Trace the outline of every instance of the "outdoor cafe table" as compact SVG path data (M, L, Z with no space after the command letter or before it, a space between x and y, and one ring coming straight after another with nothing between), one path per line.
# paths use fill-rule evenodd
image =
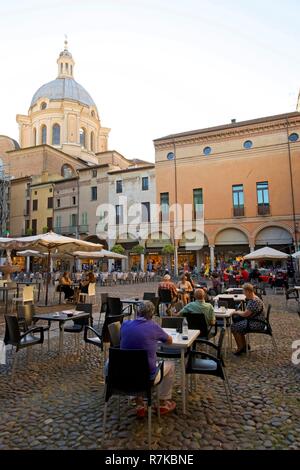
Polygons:
M37 314L34 315L33 319L37 321L38 320L43 320L51 323L54 322L59 322L60 329L59 330L59 353L62 357L63 353L64 341L64 327L66 322L72 320L76 320L86 318L90 316L90 314L86 312L81 311L69 310L65 310L67 311L49 313Z
M183 414L186 414L186 384L185 361L185 353L186 349L190 347L199 335L201 330L188 330L188 339L182 339L182 334L177 332L176 329L162 328L170 337L171 335L173 340L172 344L167 344L169 345L164 344L164 349L180 349L181 355L181 378L182 400L182 404Z
M0 292L3 292L3 300L5 303L5 314L9 313L8 312L8 295L9 291L15 291L17 290L17 286L12 286L9 285L5 286L1 286L0 288Z
M232 338L231 331L232 315L237 312L236 311L235 309L225 309L221 307L213 310L217 319L223 319L225 331L226 333L226 340L224 348L225 355L226 357L229 343L232 350Z
M246 302L246 296L243 294L220 294L214 297L214 300L216 300L217 298L218 302L220 298L223 300L229 299L228 300L233 299L236 303L241 302L244 310L245 300Z
M243 288L227 288L225 292L229 294L230 294L234 291L236 292L234 293L243 294Z

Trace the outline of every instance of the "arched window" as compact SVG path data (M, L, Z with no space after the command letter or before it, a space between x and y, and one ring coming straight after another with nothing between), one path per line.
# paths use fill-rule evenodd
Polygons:
M61 73L63 73L63 63L61 63Z
M68 72L68 63L66 63L65 66L66 71Z
M46 144L47 142L47 128L44 124L41 128L41 144Z
M75 172L73 168L68 164L64 164L61 169L61 176L64 178L70 178L74 176Z
M33 145L36 146L36 136L37 138L36 132L36 128L33 128Z
M80 145L85 148L86 148L86 132L84 128L80 128Z
M74 66L70 65L71 71L71 76L73 73L73 67Z
M40 107L42 111L43 110L47 108L47 103L46 102L42 102Z
M60 125L56 123L56 124L53 125L52 130L52 145L60 145Z
M95 112L93 109L91 112L91 116L94 117L95 117Z
M93 153L94 151L94 133L92 130L90 137L90 149Z

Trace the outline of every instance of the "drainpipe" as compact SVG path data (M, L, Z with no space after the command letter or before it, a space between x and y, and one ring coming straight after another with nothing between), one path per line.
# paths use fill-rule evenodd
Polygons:
M293 179L292 166L291 151L289 137L289 122L287 118L286 119L287 140L288 146L288 151L289 171L290 177L291 191L293 219L294 237L294 246L295 252L298 251L297 234L297 226L295 210L294 188Z

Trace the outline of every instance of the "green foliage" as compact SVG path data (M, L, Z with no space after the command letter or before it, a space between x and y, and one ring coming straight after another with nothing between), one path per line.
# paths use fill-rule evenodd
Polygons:
M140 254L138 255L144 254L145 250L144 247L138 244L139 245L134 246L132 250L133 253Z
M118 244L116 244L112 247L111 251L115 253L123 255L125 252L125 250L122 245Z
M26 231L26 236L32 236L33 231L32 228L27 228Z
M162 252L164 255L168 255L173 254L175 249L173 245L171 244L167 244L162 248Z
M43 227L42 231L44 234L48 232L48 227Z

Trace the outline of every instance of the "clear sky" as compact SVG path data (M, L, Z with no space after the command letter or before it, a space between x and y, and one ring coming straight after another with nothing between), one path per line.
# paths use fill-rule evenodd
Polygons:
M154 159L153 139L172 133L227 123L233 118L243 120L295 110L300 83L300 63L298 57L300 38L299 18L300 0L54 0L0 0L0 104L0 133L18 139L18 130L14 115L27 113L33 93L43 84L55 78L57 74L56 58L63 48L64 34L68 34L69 48L76 62L74 74L76 80L86 88L97 104L102 125L111 128L109 147L119 151L129 158Z

